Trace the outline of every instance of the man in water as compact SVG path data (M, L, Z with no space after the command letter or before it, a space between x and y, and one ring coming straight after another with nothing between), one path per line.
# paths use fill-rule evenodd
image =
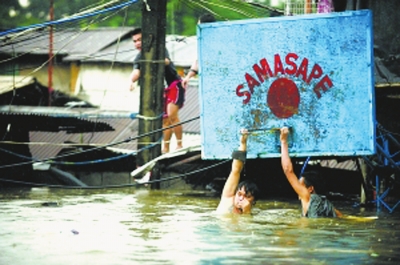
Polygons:
M239 182L241 176L241 172L244 166L246 160L246 156L248 132L245 128L241 130L240 145L238 150L233 151L232 156L233 159L231 171L225 183L222 193L220 202L217 208L216 212L224 214L226 213L245 214L250 214L253 206L258 198L259 190L255 183L249 181L245 181Z
M288 141L289 127L284 127L280 129L281 152L281 163L284 173L292 187L298 195L302 206L302 216L311 218L320 217L342 217L342 213L336 209L330 201L323 196L317 194L316 189L317 185L319 182L319 176L317 172L305 172L299 180L294 172L288 149Z

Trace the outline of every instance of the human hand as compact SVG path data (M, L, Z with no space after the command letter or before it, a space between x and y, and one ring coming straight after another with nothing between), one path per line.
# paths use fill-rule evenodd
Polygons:
M280 141L283 142L287 142L287 140L289 132L289 128L287 127L282 127L280 130Z
M245 144L247 143L247 139L249 134L248 130L244 128L243 127L240 131L241 135L240 142L241 144Z
M182 86L182 87L186 89L189 82L189 78L185 78L187 77L183 78L181 82Z

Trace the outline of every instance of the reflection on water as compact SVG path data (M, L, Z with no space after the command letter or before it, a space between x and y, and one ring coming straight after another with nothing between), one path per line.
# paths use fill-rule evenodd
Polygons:
M220 198L204 193L193 193L178 191L152 191L144 189L80 190L64 190L41 188L22 190L2 190L0 197L0 247L1 251L0 264L133 264L400 264L400 210L392 214L381 212L376 220L366 219L361 216L377 216L375 209L362 211L345 202L335 202L335 206L348 215L361 217L352 219L312 219L300 218L300 205L299 201L283 200L264 200L257 202L253 216L218 216L213 213Z

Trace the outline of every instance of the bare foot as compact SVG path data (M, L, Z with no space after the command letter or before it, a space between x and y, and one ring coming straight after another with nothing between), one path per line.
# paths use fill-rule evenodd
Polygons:
M182 149L184 147L181 145L177 145L176 150Z
M162 154L168 153L169 151L169 149L168 148L164 148L163 150L162 148Z
M178 150L183 148L182 141L182 139L178 140L177 141L177 146L175 150Z

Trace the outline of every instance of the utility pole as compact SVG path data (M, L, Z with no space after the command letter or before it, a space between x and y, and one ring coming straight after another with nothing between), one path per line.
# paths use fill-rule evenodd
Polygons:
M139 135L146 135L138 140L138 148L144 150L137 154L137 165L140 166L148 162L161 155L161 149L162 131L160 130L162 127L163 101L164 83L165 59L166 17L166 4L167 0L143 0L142 11L142 37L140 87L141 96L139 114L141 115L139 119ZM151 180L156 180L160 178L159 170L157 166L152 169L152 176ZM159 183L152 184L152 188L159 188ZM157 129L158 133L150 134Z

